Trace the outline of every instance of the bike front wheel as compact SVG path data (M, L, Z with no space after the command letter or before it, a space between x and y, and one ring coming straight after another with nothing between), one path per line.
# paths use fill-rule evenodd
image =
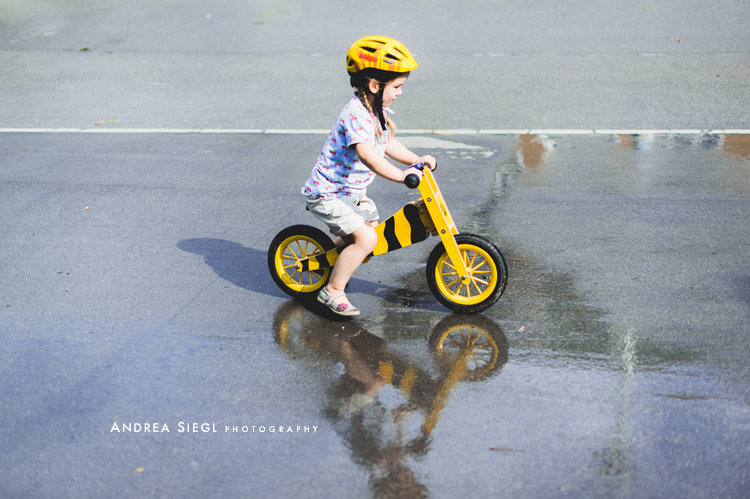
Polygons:
M428 342L441 374L448 376L454 376L459 375L461 380L468 381L474 381L484 379L495 373L507 362L509 349L507 338L498 324L482 314L452 314L440 321L433 331Z
M463 313L472 313L481 312L496 302L504 291L507 279L507 265L499 249L490 241L480 236L472 234L457 234L455 239L469 274L467 279L462 279L449 257L442 242L435 247L429 257L426 270L428 284L431 291L438 301L451 310Z
M297 263L306 258L328 251L334 247L333 241L322 231L314 227L303 225L296 225L287 228L278 233L270 244L268 252L268 267L274 281L284 292L295 298L301 298L318 292L328 281L332 268L325 268L312 271L303 271L297 268Z

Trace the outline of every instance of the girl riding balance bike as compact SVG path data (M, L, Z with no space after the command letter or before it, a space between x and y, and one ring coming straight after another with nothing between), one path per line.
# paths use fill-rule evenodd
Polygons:
M436 166L435 157L416 155L393 137L397 127L385 113L402 92L402 87L417 63L405 46L390 38L373 36L360 39L352 45L347 54L347 70L354 93L342 111L302 191L309 211L326 225L336 237L333 241L320 230L304 225L289 227L275 237L269 249L268 262L272 276L281 289L295 297L317 294L317 300L339 315L354 316L361 312L347 299L344 288L358 266L370 257L424 240L431 234L440 236L441 242L428 259L427 278L431 290L438 300L449 308L463 312L478 312L495 303L504 290L507 277L507 267L500 251L489 241L479 236L458 233L432 173ZM422 199L408 205L380 225L376 204L366 196L366 188L377 175L413 188L419 186ZM410 167L402 170L386 160L384 156Z

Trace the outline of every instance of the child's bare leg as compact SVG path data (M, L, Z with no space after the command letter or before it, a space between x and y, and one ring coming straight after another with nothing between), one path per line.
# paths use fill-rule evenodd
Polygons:
M332 295L343 292L347 283L355 271L362 262L374 249L377 243L377 234L370 223L365 223L344 239L350 239L353 241L340 254L332 271L330 280L326 287L330 296ZM334 300L334 303L348 303L348 300L343 296Z
M354 243L353 242L351 235L344 238L340 237L342 236L337 236L333 241L334 246L338 246L345 243L350 244ZM365 223L368 224L372 227L374 227L378 225L378 221L371 221Z

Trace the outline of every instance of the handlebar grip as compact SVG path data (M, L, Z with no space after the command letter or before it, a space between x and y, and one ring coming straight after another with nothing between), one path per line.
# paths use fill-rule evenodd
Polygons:
M407 187L411 189L417 188L420 182L420 179L418 175L414 174L408 174L405 179L404 182Z

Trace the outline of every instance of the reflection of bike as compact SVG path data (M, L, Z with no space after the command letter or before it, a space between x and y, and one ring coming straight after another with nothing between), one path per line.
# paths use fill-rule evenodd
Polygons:
M497 374L508 359L508 346L506 338L499 326L482 315L452 314L435 325L429 340L422 343L433 355L425 355L413 346L404 351L399 348L390 349L387 340L368 332L359 322L332 322L305 308L305 304L289 300L277 310L273 322L274 339L284 353L300 362L310 361L322 375L320 380L327 388L329 399L323 412L350 452L353 461L369 472L369 485L375 498L396 497L429 497L429 490L412 468L413 460L425 457L430 451L433 433L455 388L463 381L478 381ZM336 363L343 365L344 371L334 378L326 364L332 367Z
M470 313L482 311L496 302L503 293L507 279L507 266L501 253L491 241L480 236L458 232L432 172L428 168L423 170L422 182L415 174L407 176L407 186L418 187L422 197L416 203L409 203L390 218L375 227L379 238L376 248L370 256L375 256L425 240L430 235L438 235L441 241L430 254L427 264L427 281L432 294L446 307L457 312ZM315 294L327 283L332 268L345 245L334 246L329 236L319 229L305 225L296 225L284 229L275 236L268 250L268 265L273 279L283 291L295 298ZM421 163L415 166L423 168Z
M316 357L342 361L349 372L346 364L362 369L362 364L353 363L353 357L343 358L341 342L350 344L357 359L363 361L374 376L401 390L410 402L415 403L423 410L425 418L424 431L427 436L434 427L456 383L463 381L476 381L488 378L498 372L508 359L508 348L507 339L501 328L493 321L485 316L456 314L447 316L435 326L427 343L440 375L435 380L430 374L432 366L420 366L418 362L395 355L388 350L386 341L368 332L359 323L347 323L342 328L341 323L331 322L305 309L304 305L291 300L281 306L274 316L273 327L275 340L284 352L294 358ZM362 373L358 372L355 377L362 378Z
M445 318L435 327L429 341L431 350L442 373L448 373L448 377L454 376L462 380L470 381L483 379L504 365L507 360L508 348L505 336L497 325L487 317L479 315L469 317L458 314L454 314Z

